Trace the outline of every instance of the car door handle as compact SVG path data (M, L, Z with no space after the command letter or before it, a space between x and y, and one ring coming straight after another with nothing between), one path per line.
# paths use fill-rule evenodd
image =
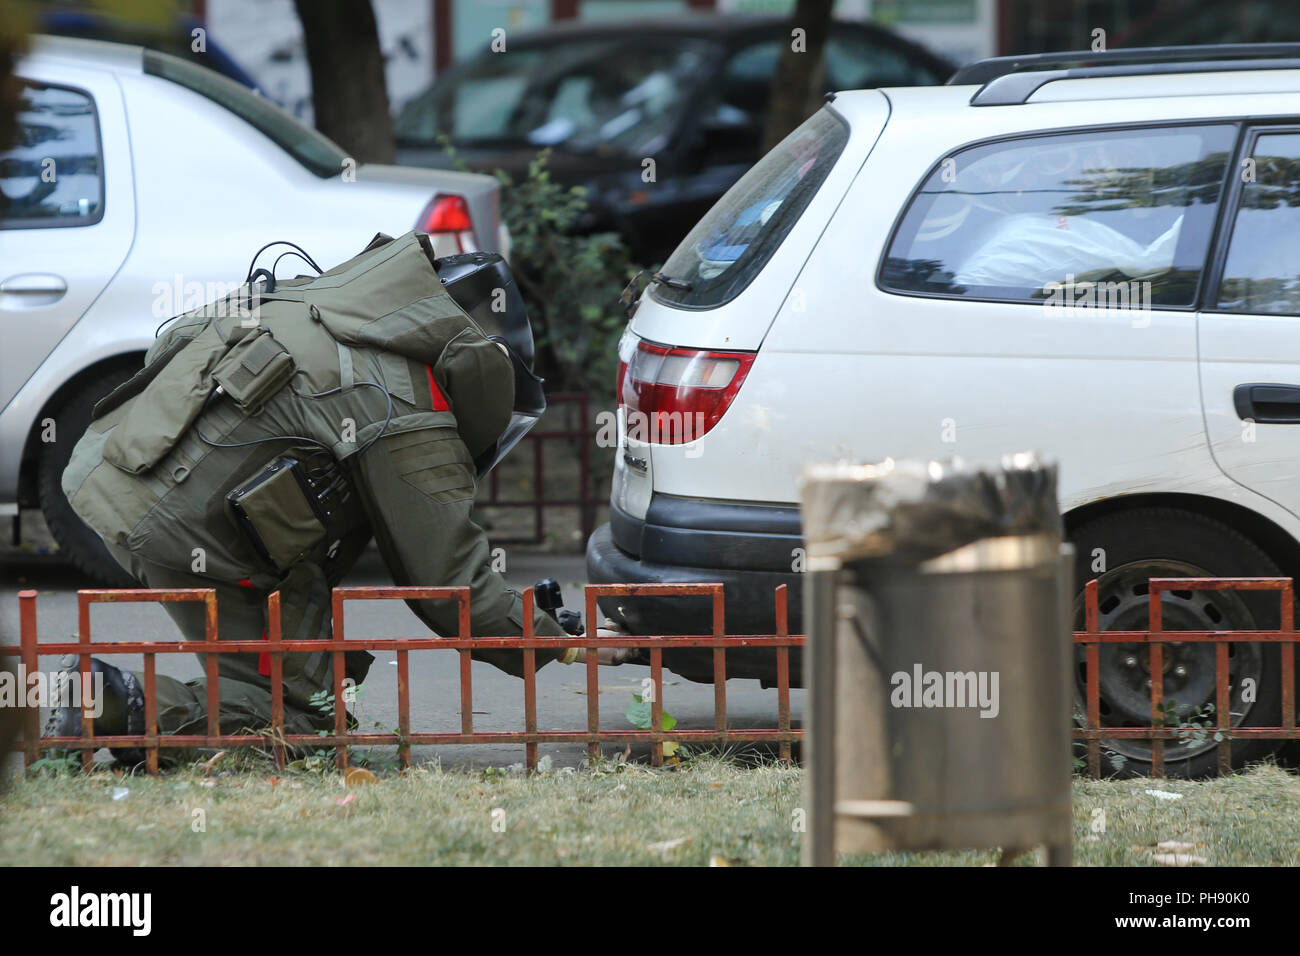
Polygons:
M0 283L0 308L18 310L46 306L58 302L67 293L67 283L62 277L51 274L30 273L12 276Z
M1260 423L1300 424L1300 385L1255 383L1237 385L1233 391L1234 406L1239 418Z

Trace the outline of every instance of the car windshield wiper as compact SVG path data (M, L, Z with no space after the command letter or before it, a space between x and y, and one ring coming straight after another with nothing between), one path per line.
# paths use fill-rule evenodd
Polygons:
M654 273L651 277L653 281L658 282L676 290L685 291L692 291L693 285L690 281L673 277L668 275L661 271Z

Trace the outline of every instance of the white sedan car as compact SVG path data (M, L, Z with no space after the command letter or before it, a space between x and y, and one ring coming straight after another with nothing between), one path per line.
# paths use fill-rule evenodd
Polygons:
M1005 58L964 67L948 86L840 93L742 178L681 243L643 297L620 349L620 435L609 522L589 540L587 569L592 582L724 582L725 624L731 633L772 633L775 584L789 584L792 627L798 628L803 561L798 481L807 462L959 457L978 461L1033 448L1060 462L1059 501L1065 532L1075 546L1077 587L1096 577L1102 630L1146 629L1150 577L1292 577L1300 570L1300 158L1300 71L1267 49L1204 46ZM1183 590L1161 600L1165 630L1266 630L1280 623L1277 593ZM1228 653L1228 706L1236 726L1279 727L1284 672L1277 644L1238 641ZM1100 654L1100 714L1105 728L1150 726L1152 667L1146 644L1108 643ZM1189 724L1223 708L1211 644L1168 644L1161 678L1167 703ZM635 633L708 633L712 624L708 599L640 597L603 599L602 609ZM1198 775L1216 766L1215 740L1198 738L1165 748L1168 772ZM727 658L727 676L776 679L774 655L740 651ZM710 679L711 651L665 651L663 664L688 677ZM1134 772L1150 766L1150 745L1121 735L1104 744ZM1273 749L1270 740L1243 735L1230 745L1238 766Z
M325 269L357 253L377 231L397 236L414 228L429 232L440 256L478 249L504 252L496 180L480 175L355 163L336 145L262 97L202 66L138 47L59 38L37 38L16 68L22 95L17 146L0 155L0 506L0 515L39 505L60 546L82 570L104 581L122 580L96 537L71 512L60 489L60 475L96 401L137 369L161 322L234 289L246 279L254 252L272 240L294 241ZM263 252L257 265L290 276L309 269L287 245Z

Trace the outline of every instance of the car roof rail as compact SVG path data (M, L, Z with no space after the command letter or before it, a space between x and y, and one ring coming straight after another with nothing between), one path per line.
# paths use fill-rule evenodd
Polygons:
M963 67L948 81L948 85L983 84L971 100L972 106L1014 105L1023 104L1044 85L1063 79L1211 72L1290 69L1300 68L1300 43L1267 43L1131 48L1101 51L1077 51L988 58Z

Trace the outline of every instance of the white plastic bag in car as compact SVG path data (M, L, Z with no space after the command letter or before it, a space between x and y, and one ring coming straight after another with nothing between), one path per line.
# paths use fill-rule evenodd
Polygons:
M1084 216L1047 217L1041 214L1020 214L1007 217L992 228L981 245L958 269L954 282L963 286L988 286L1041 289L1049 283L1066 283L1068 275L1081 280L1093 275L1098 278L1118 270L1131 278L1158 274L1171 268L1182 222L1181 214L1167 231L1145 246L1115 229Z

